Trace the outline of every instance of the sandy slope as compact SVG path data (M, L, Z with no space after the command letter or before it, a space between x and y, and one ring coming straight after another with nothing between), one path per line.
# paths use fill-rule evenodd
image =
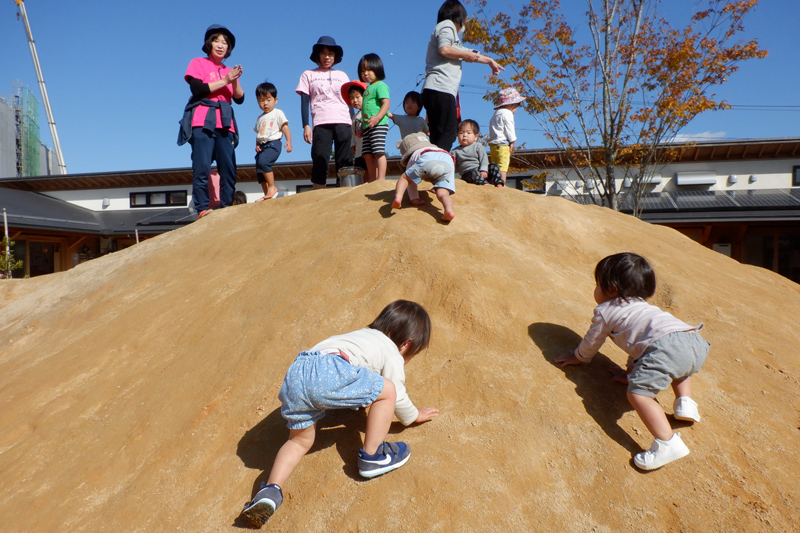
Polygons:
M359 479L354 461L364 426L363 412L337 412L324 419L315 446L286 485L286 501L267 527L282 531L797 531L800 527L800 359L797 348L800 287L768 271L739 264L666 229L606 210L515 191L460 185L456 201L457 219L447 226L438 222L438 204L389 212L392 183L316 192L219 211L199 222L61 274L0 283L0 519L3 531L228 531L242 526L236 519L287 435L276 398L283 374L297 352L328 336L365 326L391 299L406 298L425 304L435 323L431 347L407 366L407 386L416 404L440 406L441 416L431 423L405 429L397 422L390 437L410 443L413 458L400 471L366 482ZM553 364L554 356L577 344L591 319L594 263L618 250L640 252L652 261L661 283L654 302L690 323L704 322L712 352L694 387L704 420L692 427L676 422L692 452L687 458L649 474L634 469L630 456L650 444L652 438L626 402L623 386L610 382L608 369L626 358L609 342L591 365L562 370ZM672 392L659 396L671 414Z

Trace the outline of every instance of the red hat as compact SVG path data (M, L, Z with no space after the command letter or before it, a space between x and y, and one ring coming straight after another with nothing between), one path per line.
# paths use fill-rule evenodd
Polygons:
M367 89L367 84L361 81L356 80L343 84L341 87L341 94L343 99L346 103L349 102L349 92L351 87L358 87L362 89L362 92Z

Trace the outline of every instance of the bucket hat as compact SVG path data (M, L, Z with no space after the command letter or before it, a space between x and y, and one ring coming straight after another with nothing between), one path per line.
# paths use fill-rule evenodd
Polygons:
M501 107L518 103L522 102L526 99L519 95L517 90L509 87L502 90L499 94L499 103L493 109L497 109Z
M313 46L310 58L314 63L319 63L319 54L322 47L326 47L330 50L334 51L335 57L333 65L340 63L343 57L343 51L342 47L337 45L333 37L327 36L323 36L318 39L317 43Z
M205 54L209 54L211 50L207 48L206 42L210 36L216 33L220 33L226 36L229 45L228 56L235 46L235 38L231 31L225 27L221 25L215 24L211 24L207 29L205 33L202 50Z
M406 166L411 155L418 150L422 148L430 148L437 149L438 147L432 144L425 133L418 132L410 134L397 143L397 147L401 153L401 165Z
M353 80L342 85L341 89L341 93L343 100L347 103L349 103L349 92L351 87L358 87L362 89L362 92L367 89L367 84L363 82L357 80Z

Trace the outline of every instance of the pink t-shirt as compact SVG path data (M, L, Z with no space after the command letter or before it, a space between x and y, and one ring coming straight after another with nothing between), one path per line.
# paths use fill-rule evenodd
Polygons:
M312 122L313 126L329 124L352 124L348 105L343 99L341 93L341 86L350 80L342 70L316 68L312 70L307 70L302 73L296 90L297 94L307 94L309 98Z
M208 83L223 79L227 73L231 69L223 64L218 64L208 58L202 57L193 59L187 68L185 79L188 83L190 77L198 79L204 83ZM231 104L233 95L233 85L229 84L205 96L205 98L214 101L225 101ZM206 116L210 108L200 105L194 109L191 127L202 127L205 123ZM220 113L216 109L217 113L216 128L222 128ZM235 128L232 122L230 131L234 132Z

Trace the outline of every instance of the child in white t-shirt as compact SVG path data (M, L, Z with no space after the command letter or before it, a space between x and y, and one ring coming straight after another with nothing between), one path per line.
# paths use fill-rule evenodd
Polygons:
M283 502L282 486L314 443L316 423L331 409L355 409L369 407L363 448L358 452L359 475L368 479L387 473L404 465L410 457L410 449L404 442L385 442L394 414L405 426L430 420L438 416L438 409L431 407L416 408L406 392L404 366L429 345L431 323L427 311L417 303L399 299L384 308L376 319L367 327L347 334L333 336L300 353L288 369L279 394L282 415L289 429L289 439L279 450L267 480L241 513L255 526L260 528Z
M272 167L281 153L281 137L286 136L285 146L287 153L292 151L291 134L286 116L280 109L274 108L278 101L276 88L272 83L266 82L258 85L256 89L256 95L259 106L263 112L257 120L254 130L256 134L256 165L257 179L264 192L264 196L256 201L276 198L278 190L274 182L274 175Z
M499 166L500 180L495 180L496 187L504 187L508 170L510 165L510 155L514 151L516 139L514 117L516 110L524 100L514 88L507 88L500 91L499 102L491 119L489 125L490 162Z

